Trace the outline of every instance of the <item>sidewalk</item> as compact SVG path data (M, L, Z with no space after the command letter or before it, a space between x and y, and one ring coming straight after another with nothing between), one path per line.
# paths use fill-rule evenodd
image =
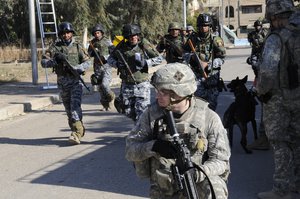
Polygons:
M37 85L33 85L32 82L15 82L13 83L8 83L0 84L0 120L6 120L11 119L16 116L23 115L29 112L40 110L53 104L60 102L59 91L57 88L52 88L51 87L57 84L54 82L49 83L50 87L48 87L46 83L40 83ZM116 73L116 69L113 69L113 77L111 87L119 86L121 82L119 78ZM86 84L90 87L91 93L93 93L89 78L92 73L90 70L84 77ZM149 69L150 74L159 68L159 66ZM86 88L84 88L84 95L90 94L89 93ZM45 89L47 88L51 88L52 89Z

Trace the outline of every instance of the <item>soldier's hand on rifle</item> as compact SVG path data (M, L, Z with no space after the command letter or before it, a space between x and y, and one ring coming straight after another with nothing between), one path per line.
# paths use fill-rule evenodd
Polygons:
M215 58L213 61L213 69L221 69L221 67L224 62L223 60L219 58Z
M55 53L54 58L54 60L58 63L64 62L67 58L65 54L61 53Z
M139 53L135 53L136 68L139 70L140 70L145 67L147 67L147 63L146 59L144 59L142 55Z
M152 150L153 151L159 154L159 155L168 159L174 159L176 156L176 149L173 144L169 141L161 140L159 139L158 141L157 139L153 145Z

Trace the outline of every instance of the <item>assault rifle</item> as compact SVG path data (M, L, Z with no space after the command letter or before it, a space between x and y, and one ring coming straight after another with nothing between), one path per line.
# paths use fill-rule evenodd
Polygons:
M203 66L201 62L202 62L197 54L192 42L191 39L188 39L188 43L192 51L194 56L195 56L196 60L195 60L197 63L199 70L200 68L200 73L202 74L205 79L207 79L207 75L205 71L205 67Z
M172 172L178 189L184 193L187 199L199 199L198 193L196 187L194 178L195 170L196 169L203 173L207 180L209 184L211 191L212 199L216 199L215 191L211 182L209 178L202 168L192 162L191 159L190 152L183 140L180 138L175 125L175 122L172 111L167 107L164 112L165 113L170 134L173 138L173 143L175 147L177 152L175 160L175 165L171 165Z
M130 76L136 85L137 83L137 82L130 68L123 55L120 51L121 50L116 50L117 56L120 60L121 58L122 63L125 65L128 72Z
M91 40L90 45L95 54L101 65L102 66L105 64L103 63L101 58L97 51L92 43L92 42Z
M196 187L194 178L195 168L191 160L190 153L190 152L183 140L180 138L176 128L174 119L173 114L171 110L166 109L165 114L167 119L167 123L170 130L170 134L173 138L173 143L175 147L177 152L176 157L176 163L171 166L172 172L173 175L177 185L177 188L184 193L187 199L199 199L198 193Z
M62 61L64 62L64 66L66 66L69 71L75 78L79 79L79 80L89 92L90 90L88 86L87 86L81 76L82 75L78 73L66 58ZM59 52L57 53L61 53L57 47L55 46L54 45L55 49Z

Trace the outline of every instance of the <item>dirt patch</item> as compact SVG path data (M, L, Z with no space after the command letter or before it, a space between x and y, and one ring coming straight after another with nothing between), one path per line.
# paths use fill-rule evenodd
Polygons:
M19 82L33 82L32 67L32 66L31 62L18 63L16 62L14 63L0 63L0 84L6 83ZM38 83L56 83L56 78L57 80L56 74L52 72L52 68L50 68L46 69L42 68L40 64L38 64ZM93 73L93 68L94 67L90 66L83 78L86 82L90 82L90 77ZM113 69L113 76L116 77L116 73L117 73L116 69Z

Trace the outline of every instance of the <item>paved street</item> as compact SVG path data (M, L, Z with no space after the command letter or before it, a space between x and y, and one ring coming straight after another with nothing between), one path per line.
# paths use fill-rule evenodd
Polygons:
M74 146L68 145L67 138L70 133L67 127L67 121L62 104L53 105L45 110L35 111L11 120L0 121L0 157L1 161L0 172L0 199L30 199L34 198L47 199L123 199L147 198L148 190L148 180L141 180L136 177L132 165L124 159L124 149L125 145L124 138L133 125L132 121L114 111L110 112L100 112L98 104L99 98L97 93L83 97L83 105L84 123L87 130L86 134L81 145ZM271 189L273 166L271 151L254 151L252 155L245 154L239 143L241 135L239 131L235 128L231 162L231 174L228 182L230 199L255 199L258 192ZM254 77L251 67L244 63L251 49L229 49L227 58L222 70L222 76L226 83L237 76L241 78L248 74L248 87L250 88ZM233 100L233 93L223 92L220 97L217 112L221 117L228 106ZM248 140L250 144L253 140L253 134L249 124ZM257 121L259 125L260 109L257 105Z

